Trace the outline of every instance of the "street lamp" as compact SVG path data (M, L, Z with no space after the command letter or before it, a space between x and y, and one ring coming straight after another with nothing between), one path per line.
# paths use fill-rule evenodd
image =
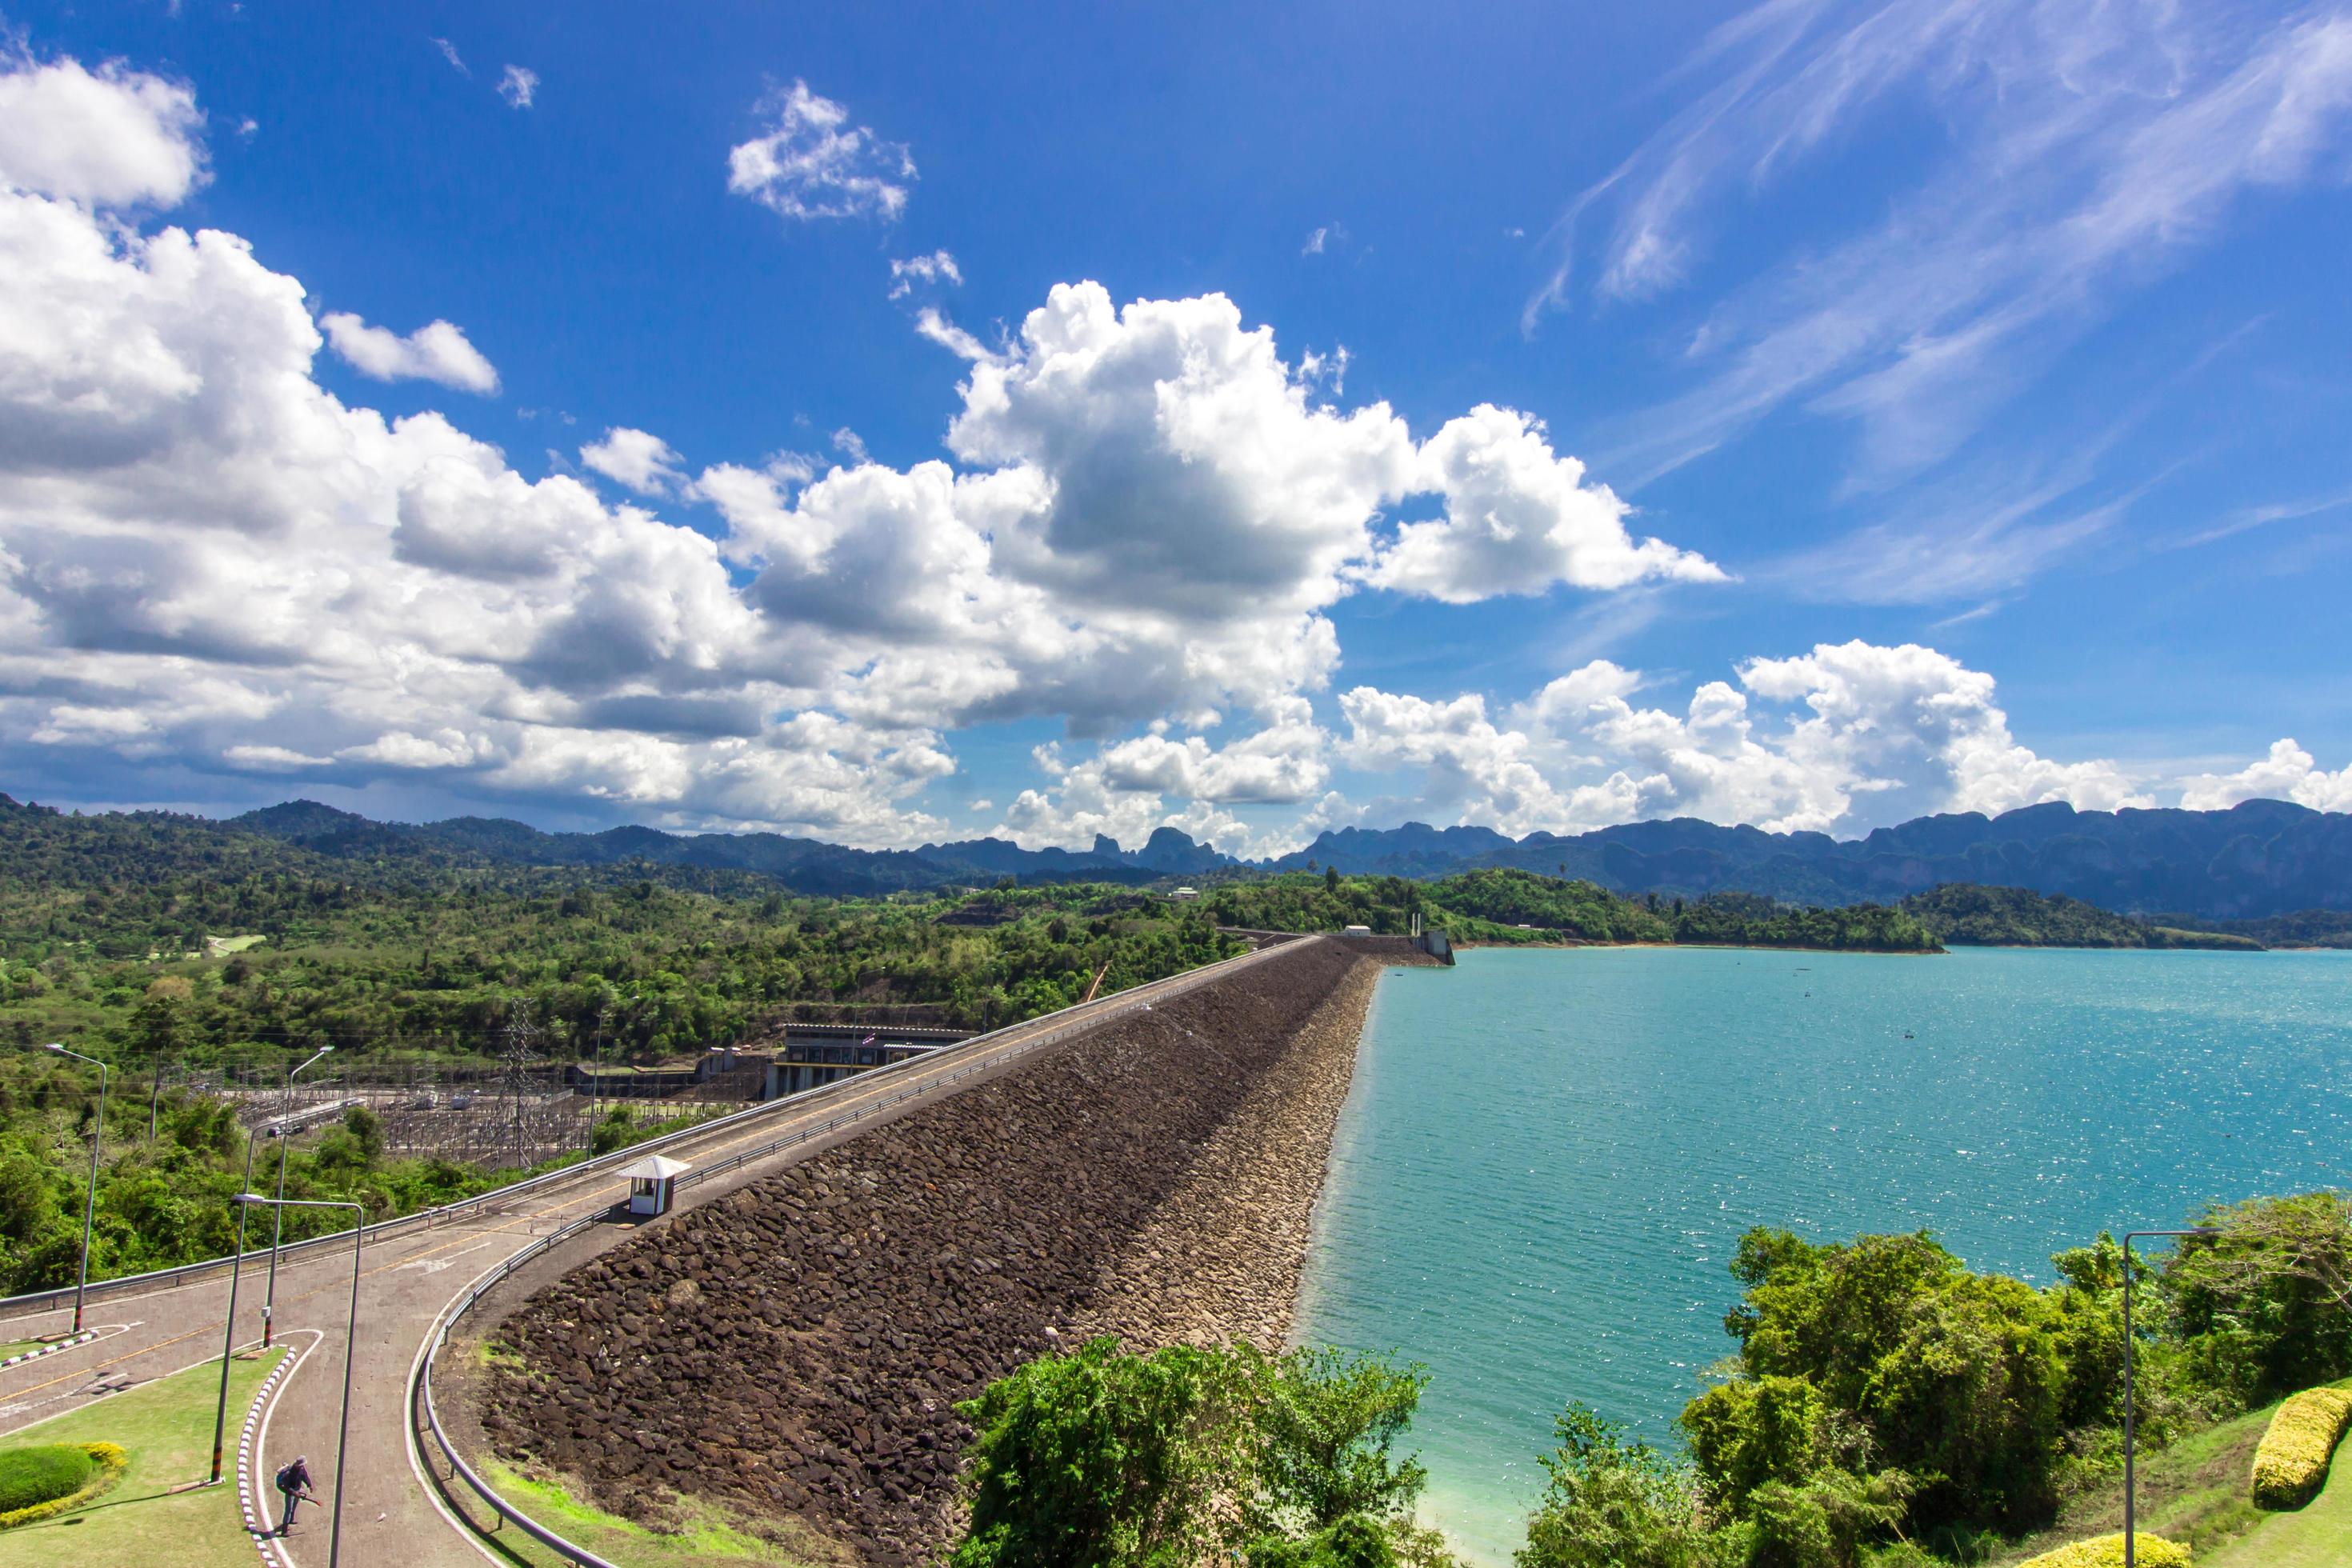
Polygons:
M277 1181L277 1201L282 1207L273 1210L273 1232L268 1279L263 1315L264 1322L263 1346L266 1350L272 1344L274 1333L274 1290L282 1231L282 1211L290 1133L282 1118L278 1129L280 1157ZM292 1087L295 1077L335 1048L328 1045L290 1070L286 1077L286 1117L292 1114Z
M361 1239L365 1222L363 1209L360 1204L337 1201L271 1199L246 1191L230 1200L238 1205L268 1205L275 1211L294 1205L350 1210L353 1215L353 1267L346 1342L345 1370L338 1441L334 1500L332 1504L329 1568L338 1568L341 1515L343 1490L352 1370L357 1356L356 1315L361 1278Z
M45 1047L50 1051L83 1061L100 1068L101 1087L93 1129L90 1169L85 1215L85 1226L78 1278L72 1332L80 1333L84 1321L84 1306L99 1172L100 1152L103 1131L103 1119L109 1071L104 1063L54 1042Z
M237 1222L232 1268L232 1282L225 1334L224 1349L209 1484L217 1484L222 1479L227 1393L233 1351L235 1318L246 1236L247 1207L237 1204ZM244 1177L239 1191L249 1189L257 1128L249 1130Z
M2131 1319L2131 1293L2133 1275L2131 1245L2135 1239L2148 1237L2213 1237L2222 1234L2218 1227L2204 1226L2183 1229L2127 1232L2123 1238L2123 1324L2124 1344L2124 1450L2126 1479L2124 1533L2125 1568L2136 1568L2135 1463L2136 1405L2134 1394L2134 1343Z

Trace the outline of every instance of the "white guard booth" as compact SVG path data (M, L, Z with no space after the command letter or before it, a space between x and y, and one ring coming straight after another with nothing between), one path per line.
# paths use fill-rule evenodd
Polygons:
M650 1154L618 1173L632 1182L628 1208L633 1215L650 1217L665 1215L671 1205L675 1178L690 1168L689 1163L656 1154Z

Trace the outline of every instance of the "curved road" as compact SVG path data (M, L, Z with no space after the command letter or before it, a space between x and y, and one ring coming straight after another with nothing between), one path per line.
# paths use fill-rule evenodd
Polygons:
M361 1291L343 1514L343 1561L362 1567L473 1568L495 1559L450 1515L415 1471L410 1438L409 1377L437 1321L471 1282L551 1229L618 1204L628 1184L596 1173L366 1246L360 1256ZM1020 1066L1045 1037L1076 1024L1090 1027L1286 951L1286 942L1133 989L992 1035L887 1074L870 1074L797 1097L737 1128L680 1135L660 1150L704 1167L916 1089L920 1091L874 1116L678 1193L673 1213L710 1201L858 1132ZM220 1356L229 1283L224 1273L142 1293L94 1299L87 1317L105 1332L92 1342L0 1373L0 1434L104 1395L100 1382L122 1374L142 1382ZM277 1311L278 1338L320 1336L278 1398L255 1472L265 1477L298 1452L309 1457L323 1499L332 1485L352 1263L348 1247L280 1258ZM325 1563L328 1536L326 1510L306 1509L286 1553L296 1565ZM248 1264L238 1293L236 1337L240 1346L259 1342L262 1279ZM0 1342L69 1327L71 1304L0 1320ZM562 1248L567 1268L627 1237L635 1227L622 1218ZM1019 1056L966 1077L965 1068L1007 1050ZM240 1409L231 1409L227 1439L232 1473Z

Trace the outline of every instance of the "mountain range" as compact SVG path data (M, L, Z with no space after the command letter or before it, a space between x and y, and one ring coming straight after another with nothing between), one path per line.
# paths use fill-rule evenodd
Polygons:
M1816 905L1890 900L1952 882L2011 887L2074 898L2120 912L2221 920L2258 918L2306 910L2352 910L2352 815L2317 812L2291 803L2256 799L2225 810L2136 809L2086 813L2062 803L2039 805L1992 816L1973 813L1930 816L1843 842L1820 833L1778 834L1684 818L1630 824L1571 837L1538 833L1515 840L1486 828L1406 825L1396 829L1328 831L1303 850L1272 863L1276 868L1336 866L1344 872L1430 878L1476 866L1504 866L1594 881L1615 890L1689 894L1735 889Z
M2252 801L2220 812L2160 809L2084 812L2056 803L1988 816L1975 813L1930 816L1843 842L1821 832L1782 834L1683 818L1623 825L1570 837L1538 832L1516 839L1489 828L1408 823L1395 828L1330 830L1295 854L1249 866L1164 826L1132 851L1099 835L1088 850L1026 849L1003 839L982 838L877 852L770 833L677 834L635 826L593 833L547 832L510 819L463 817L420 825L383 823L311 801L294 801L205 826L224 832L260 835L335 858L429 857L456 863L601 867L643 863L752 873L803 893L856 895L1003 879L1147 881L1262 869L1337 869L1427 879L1492 866L1589 879L1618 892L1698 896L1728 889L1821 905L1893 900L1947 883L1979 883L2075 898L2116 911L2213 920L2257 919L2308 910L2352 910L2352 814L2323 813L2280 801Z

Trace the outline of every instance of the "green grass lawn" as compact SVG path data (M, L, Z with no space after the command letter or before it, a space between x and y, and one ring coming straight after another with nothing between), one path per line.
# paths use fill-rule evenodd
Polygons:
M2200 1553L2197 1560L2201 1568L2340 1568L2352 1562L2352 1463L2340 1449L2322 1494L2300 1510L2265 1515L2259 1526L2226 1548L2210 1556Z
M829 1553L806 1558L737 1529L714 1511L677 1499L672 1531L657 1531L575 1501L564 1487L530 1478L504 1464L491 1460L480 1467L484 1477L503 1497L530 1512L537 1522L625 1568L796 1568L831 1560ZM514 1563L535 1568L559 1568L564 1561L510 1527L485 1539L492 1550Z
M2263 1516L2250 1501L2252 1459L2274 1407L2266 1407L2194 1434L2155 1454L2142 1454L2138 1464L2136 1530L2189 1546L2200 1568L2214 1551L2260 1524ZM2066 1502L2055 1525L1998 1552L1991 1561L1998 1565L2013 1564L2071 1542L2122 1530L2122 1480L2119 1473Z
M274 1358L234 1363L229 1393L227 1476L221 1486L174 1495L169 1489L208 1474L218 1388L218 1363L193 1368L1 1436L0 1449L55 1443L114 1442L128 1450L129 1466L120 1482L89 1507L0 1532L0 1559L14 1568L89 1568L92 1564L170 1563L178 1568L250 1568L257 1559L235 1494L234 1446L244 1415Z
M2199 1568L2344 1568L2352 1563L2352 1482L2334 1471L2323 1496L2297 1513L2272 1514L2255 1508L2251 1500L2252 1458L2277 1406L2273 1404L2199 1432L2138 1461L2137 1530L2189 1546ZM1998 1552L1990 1562L2003 1568L2075 1540L2121 1531L2123 1520L2121 1477L2118 1473L2065 1503L2056 1525Z

